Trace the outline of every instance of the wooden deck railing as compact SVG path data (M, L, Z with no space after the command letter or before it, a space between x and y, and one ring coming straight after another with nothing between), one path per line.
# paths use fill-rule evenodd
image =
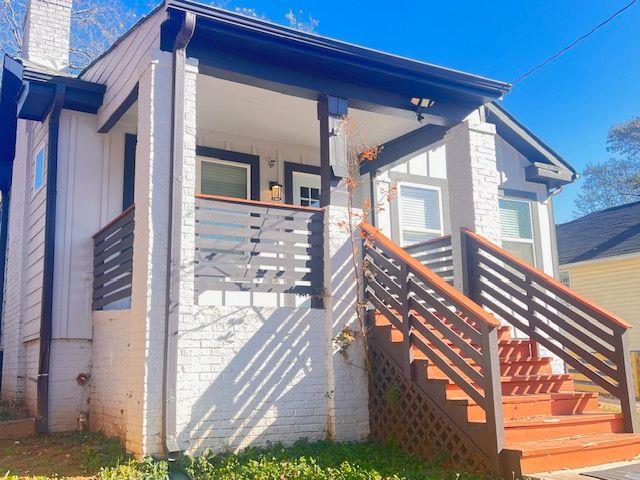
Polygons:
M404 248L409 253L421 263L449 283L453 285L453 257L451 239L450 235L440 237L413 244Z
M570 366L610 394L620 399L625 419L625 427L628 432L637 432L637 419L627 330L630 326L616 315L587 300L549 276L507 252L476 233L462 229L462 242L465 255L467 293L477 303L489 309L508 323L562 359Z
M196 252L195 281L196 299L204 291L227 292L269 292L281 294L311 296L313 307L320 307L323 287L323 209L304 207L215 196L196 195Z
M93 236L94 250L94 273L92 303L92 310L101 310L117 301L131 297L133 262L133 248L135 213L135 209L132 205L111 221Z
M364 223L360 226L364 233L364 250L366 287L365 294L367 300L394 326L403 333L406 373L411 376L412 351L415 347L440 369L462 390L484 410L486 419L485 442L477 447L494 459L502 450L504 433L498 352L498 333L499 321L409 254L386 237L371 225ZM456 348L463 354L457 353Z

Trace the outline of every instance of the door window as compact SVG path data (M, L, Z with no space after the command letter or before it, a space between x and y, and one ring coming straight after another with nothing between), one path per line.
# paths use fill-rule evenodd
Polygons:
M198 193L203 194L247 199L250 195L250 184L251 166L245 164L215 159L209 159L199 158L198 165L198 182L197 180Z
M320 175L300 172L293 172L292 178L293 204L303 206L320 207L321 178Z

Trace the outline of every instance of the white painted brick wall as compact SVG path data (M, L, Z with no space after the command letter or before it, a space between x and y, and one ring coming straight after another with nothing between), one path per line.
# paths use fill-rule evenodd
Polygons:
M291 443L301 438L317 439L326 437L327 416L326 343L323 311L316 309L249 307L202 307L189 319L182 317L179 336L177 418L180 446L190 452L211 448L215 451L276 442Z
M93 311L93 337L91 361L90 400L90 413L89 422L92 429L100 430L110 436L118 436L123 439L127 439L128 395L129 349L134 348L127 333L129 329L130 317L130 310Z
M80 413L89 411L89 385L80 385L76 379L80 373L90 374L91 341L79 339L52 339L51 349L49 381L49 431L67 431L76 429L78 425L77 421Z
M31 414L35 415L37 408L37 381L39 352L39 340L33 340L24 343L25 353L25 371L26 385L24 397L24 403Z
M60 71L69 65L70 27L72 0L29 0L25 19L22 56L28 60Z
M13 181L9 217L5 279L4 302L2 320L2 346L4 353L1 391L3 400L20 401L24 398L26 387L26 362L25 349L22 340L22 322L24 310L23 290L25 282L25 270L24 266L27 222L24 221L26 212L26 196L29 189L27 152L28 148L27 122L19 119L17 125L16 158L13 168Z
M500 246L499 195L499 174L496 163L495 137L496 133L495 125L466 120L452 128L445 134L447 176L449 188L449 200L455 282L457 288L462 289L462 264L460 228L465 227L482 235Z

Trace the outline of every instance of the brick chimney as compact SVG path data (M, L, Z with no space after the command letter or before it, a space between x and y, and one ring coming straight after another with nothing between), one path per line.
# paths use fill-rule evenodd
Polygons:
M29 0L24 25L22 57L27 60L57 70L62 70L69 65L70 28L72 0Z

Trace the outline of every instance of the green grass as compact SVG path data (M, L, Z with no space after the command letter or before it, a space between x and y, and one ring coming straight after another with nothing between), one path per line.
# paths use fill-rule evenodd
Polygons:
M276 444L266 448L249 448L238 454L205 454L198 457L184 457L179 465L197 480L478 480L482 477L447 468L445 458L441 458L425 461L405 453L392 445L379 445L372 443L337 443L325 441L313 442L301 441L289 448ZM26 453L39 452L36 458L25 458L25 462L16 467L5 464L0 460L0 480L42 480L65 479L130 480L165 480L168 472L168 462L150 459L136 460L126 454L118 440L110 439L95 433L72 433L39 437L1 452L10 457L7 461L15 463L24 457ZM8 466L12 473L3 478ZM65 459L65 469L61 469L61 459Z

